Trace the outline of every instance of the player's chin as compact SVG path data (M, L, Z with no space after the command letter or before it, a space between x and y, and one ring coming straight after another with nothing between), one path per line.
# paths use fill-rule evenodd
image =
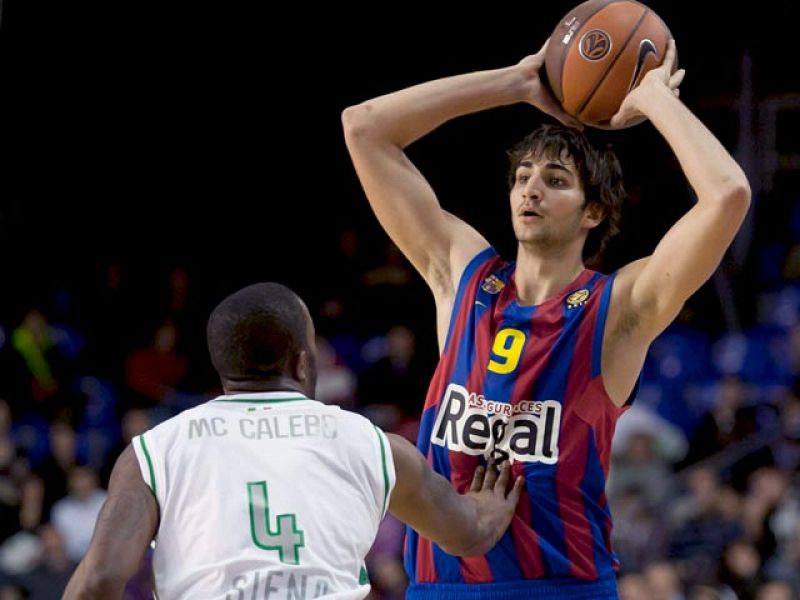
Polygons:
M543 233L538 223L537 224L527 225L515 225L515 234L519 243L539 243L543 238Z
M521 218L516 218L513 224L513 228L516 236L519 241L532 241L541 235L541 222L540 218Z

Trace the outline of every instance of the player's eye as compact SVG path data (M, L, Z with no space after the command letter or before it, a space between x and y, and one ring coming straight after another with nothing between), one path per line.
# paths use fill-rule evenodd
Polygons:
M530 179L530 175L526 174L518 174L517 179L518 183L523 184L528 183L526 182Z

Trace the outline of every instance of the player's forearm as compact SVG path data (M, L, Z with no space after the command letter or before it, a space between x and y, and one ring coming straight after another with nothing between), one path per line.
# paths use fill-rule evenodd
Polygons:
M688 180L697 194L699 202L725 202L744 211L749 203L750 191L747 179L741 168L719 141L689 109L664 86L652 86L648 90L640 108L665 138L675 153Z
M113 600L122 598L127 580L113 573L97 568L89 567L84 560L76 570L66 589L62 600Z
M346 132L353 135L362 134L377 136L403 148L453 118L487 109L522 102L526 97L528 75L517 66L507 68L474 72L431 81L372 99L347 109L343 116Z
M466 496L459 496L464 505L462 509L463 519L460 526L451 528L447 539L443 541L440 545L445 552L455 556L476 556L486 554L499 540L497 522L490 516L481 514L477 509L477 505L474 501L467 505L472 499Z
M434 503L439 514L430 519L430 535L420 532L436 543L447 553L456 556L472 556L485 554L496 544L504 528L501 523L508 524L497 511L484 511L478 501L473 496L457 493L444 478L437 478L437 484L440 486L435 495L436 499Z

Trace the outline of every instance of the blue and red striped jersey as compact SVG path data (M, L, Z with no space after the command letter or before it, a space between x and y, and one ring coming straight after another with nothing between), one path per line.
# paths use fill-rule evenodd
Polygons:
M515 263L504 262L491 247L472 259L461 278L442 355L428 391L417 445L434 469L448 479L459 493L468 490L476 466L490 457L511 462L513 475L524 474L526 487L511 526L499 543L484 556L461 558L448 555L435 544L408 528L404 564L412 584L436 583L469 584L563 578L591 581L612 578L619 566L610 544L611 517L605 493L613 431L624 408L617 408L607 395L601 373L602 340L614 277L587 270L561 292L540 305L519 305L514 283Z

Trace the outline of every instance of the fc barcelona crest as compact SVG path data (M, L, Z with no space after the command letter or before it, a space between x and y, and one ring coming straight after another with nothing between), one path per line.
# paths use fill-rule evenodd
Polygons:
M482 284L481 287L485 292L492 294L497 294L505 287L505 283L493 274L487 277Z
M587 301L590 295L590 291L586 288L579 290L572 293L566 298L566 304L568 309L573 309L584 305Z

